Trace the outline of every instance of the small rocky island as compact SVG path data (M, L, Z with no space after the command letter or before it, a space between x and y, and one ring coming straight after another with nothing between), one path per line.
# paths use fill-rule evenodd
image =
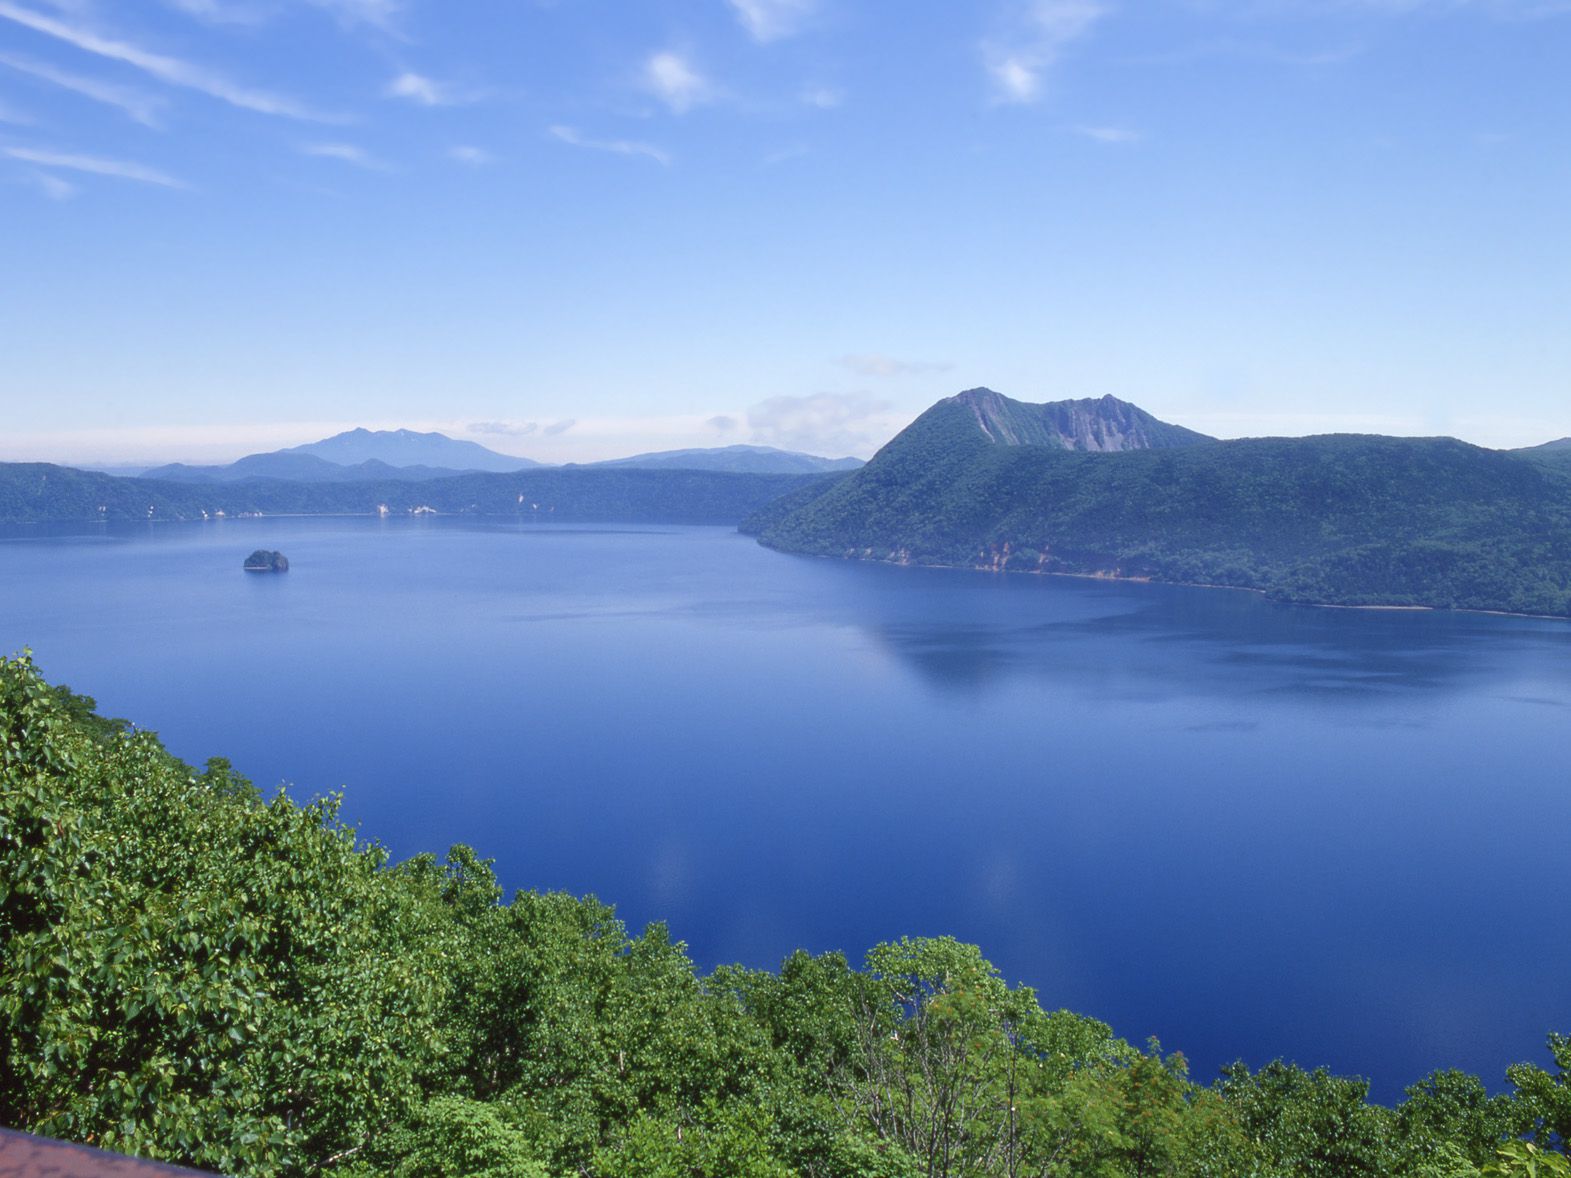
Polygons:
M247 557L244 564L245 571L260 573L278 573L287 572L289 568L289 561L281 552L257 549Z

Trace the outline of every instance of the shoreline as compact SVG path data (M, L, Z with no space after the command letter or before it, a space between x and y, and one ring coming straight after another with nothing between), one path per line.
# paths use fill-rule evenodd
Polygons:
M577 520L563 518L563 523L675 524L679 526L709 526L729 528L763 548L786 555L901 567L940 569L993 575L1017 575L1227 591L1255 594L1279 604L1313 609L1379 612L1468 614L1570 623L1571 615L1542 614L1478 607L1455 607L1417 604L1357 604L1273 599L1269 590L1248 586L1169 580L1148 576L1133 576L1101 572L1046 571L1038 569L995 569L966 564L900 561L874 557L849 556L785 549L768 544L758 535L741 531L740 525L681 521ZM0 521L0 526L147 524L204 524L283 519L321 519L466 518L523 519L519 512L415 512L406 510L395 513L363 512L301 512L224 516L201 519L160 518L115 520L108 519ZM553 522L533 512L527 518L537 522Z
M1170 587L1228 591L1257 595L1276 604L1300 608L1377 612L1464 614L1549 621L1560 623L1571 622L1571 615L1540 614L1479 607L1456 607L1429 605L1353 604L1273 599L1268 590L1255 587L1169 580L1147 576L1131 576L1106 573L1084 573L1030 569L1011 570L986 568L970 565L935 562L904 562L872 557L842 556L778 548L767 544L755 536L755 540L761 546L782 554L908 568L940 569L997 576L1018 575L1137 585L1158 585Z

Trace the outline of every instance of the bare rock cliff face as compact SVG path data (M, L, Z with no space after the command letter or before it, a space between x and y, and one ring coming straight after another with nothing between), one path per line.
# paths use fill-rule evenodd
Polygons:
M1136 406L1111 396L1035 404L1015 401L984 387L960 393L952 400L970 411L978 429L993 443L1005 446L1043 445L1079 451L1108 452L1185 446L1211 441L1207 436L1159 420Z

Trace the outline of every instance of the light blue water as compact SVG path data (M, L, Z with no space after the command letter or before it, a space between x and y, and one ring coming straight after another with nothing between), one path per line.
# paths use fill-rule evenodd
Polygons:
M1543 1034L1571 1028L1571 939L1564 936L1571 801L1571 624L1526 619L1280 607L1243 593L871 566L780 556L720 528L545 528L443 520L238 520L91 537L10 533L0 544L0 649L33 648L44 671L153 730L188 761L222 754L264 786L289 781L296 796L343 789L347 815L401 856L463 840L494 857L506 885L598 893L634 925L665 918L701 963L775 964L797 945L852 955L898 934L949 934L978 943L1010 979L1032 983L1044 1003L1098 1015L1135 1042L1155 1033L1208 1079L1224 1061L1281 1056L1372 1077L1384 1098L1436 1066L1464 1066L1497 1085L1507 1062L1542 1058ZM257 546L282 548L294 566L285 576L245 575L241 560Z

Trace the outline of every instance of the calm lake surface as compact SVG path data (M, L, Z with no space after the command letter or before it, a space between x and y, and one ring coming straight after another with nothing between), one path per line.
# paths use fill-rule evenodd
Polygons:
M75 535L13 530L0 537L0 649L32 648L44 672L153 730L187 761L223 754L265 788L285 781L296 798L342 789L346 816L401 857L463 841L496 858L505 885L599 894L633 926L664 918L701 964L774 965L795 946L860 954L899 934L949 934L978 943L1010 980L1033 984L1043 1002L1102 1017L1127 1038L1184 1050L1201 1080L1235 1057L1257 1065L1277 1056L1369 1076L1385 1100L1435 1066L1463 1066L1498 1086L1507 1062L1546 1059L1544 1033L1571 1029L1566 836L1571 827L1571 624L1516 618L1281 607L1244 593L859 565L779 555L722 528L525 527L497 520L238 520ZM245 575L240 563L254 547L281 548L293 563L286 576Z

